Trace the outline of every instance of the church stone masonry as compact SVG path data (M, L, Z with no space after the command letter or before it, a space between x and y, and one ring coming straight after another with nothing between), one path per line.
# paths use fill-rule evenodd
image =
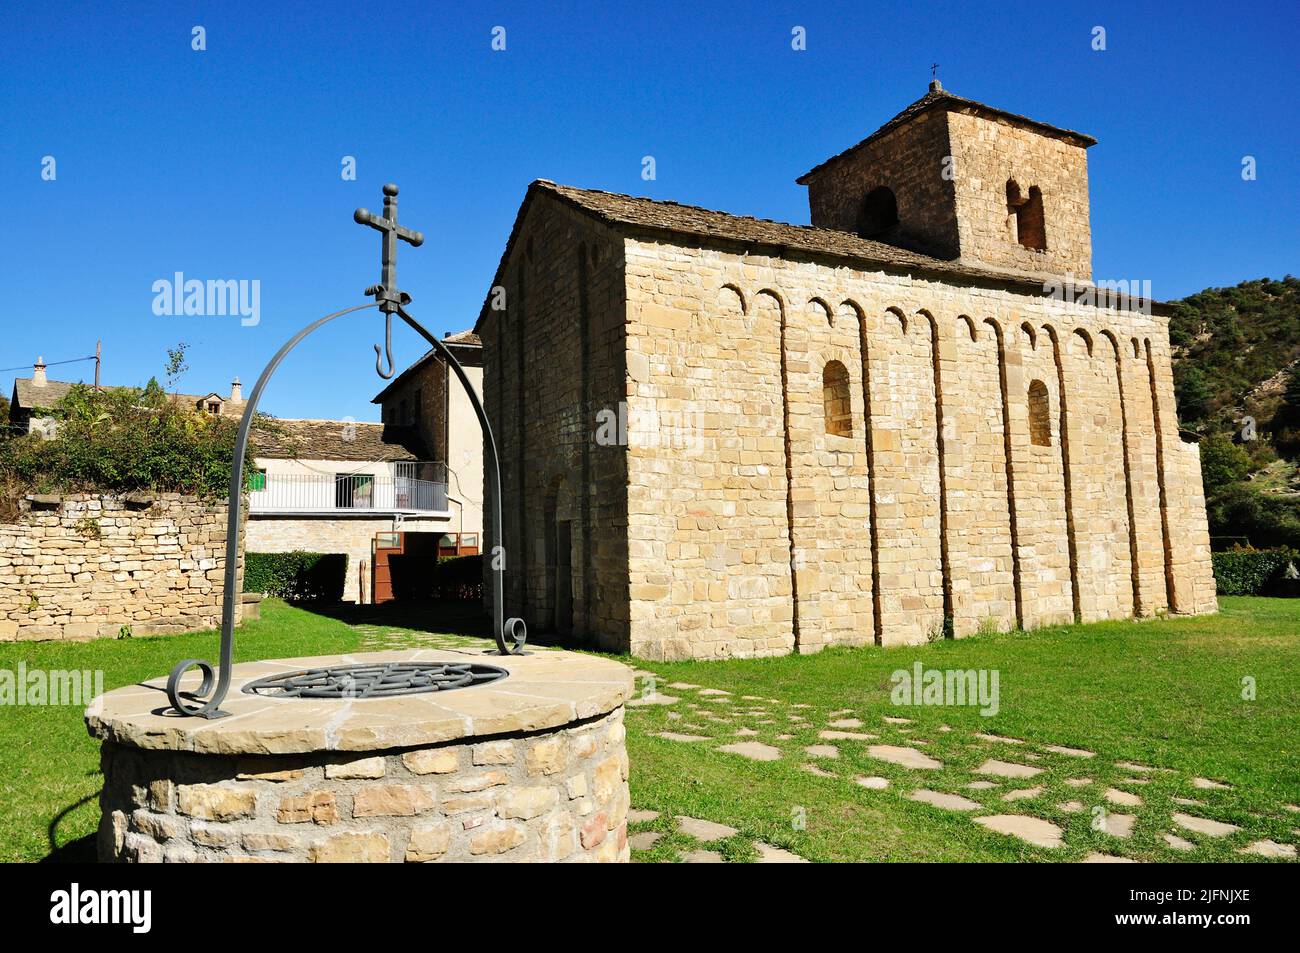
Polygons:
M906 644L997 629L1217 610L1197 446L1178 435L1165 309L1052 293L1073 281L1090 288L1091 251L1085 151L1094 139L952 95L936 84L872 136L807 173L811 228L538 181L530 186L502 259L489 296L475 328L484 341L486 403L501 450L509 601L528 621L595 647L659 659L741 657L815 651L829 645ZM599 420L619 419L618 440L597 439Z

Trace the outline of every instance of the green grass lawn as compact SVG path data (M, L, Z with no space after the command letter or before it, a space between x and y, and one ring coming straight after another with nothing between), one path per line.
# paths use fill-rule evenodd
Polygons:
M632 663L656 676L657 692L678 697L677 703L628 708L633 806L661 812L661 818L632 828L665 835L636 859L665 861L701 846L672 829L673 815L689 815L734 826L740 834L709 846L733 861L753 858L755 840L784 847L812 860L1077 860L1093 850L1143 860L1247 860L1236 851L1255 840L1300 844L1300 816L1283 807L1300 803L1300 601L1226 598L1218 617L1069 626L906 648L831 650L812 656L700 663ZM98 744L86 735L80 708L0 706L0 860L85 859L98 817ZM268 600L261 619L241 627L236 640L237 660L344 652L412 644L458 644L474 626L465 618L438 625L448 635L432 634L422 619L447 617L364 609L329 618ZM106 689L164 675L182 657L216 657L216 633L92 642L0 644L0 669L103 669ZM999 714L986 719L973 708L890 705L890 673L919 661L927 668L998 670ZM961 794L984 805L984 813L1031 813L1063 828L1065 847L1054 850L1033 847L974 825L969 814L946 811L906 799L918 787ZM1092 830L1092 809L1111 785L1141 796L1143 806L1110 808L1137 817L1132 837L1120 839ZM967 790L974 768L991 756L1044 769L1032 780L1004 780L991 790ZM944 763L940 771L914 771L868 757L867 744L914 745ZM1224 839L1177 831L1168 818L1175 809L1237 824L1242 830ZM860 719L873 741L818 739L832 713ZM760 763L714 749L736 740L765 742L782 750L780 760ZM840 757L816 762L830 777L809 773L804 746L834 743ZM725 703L670 684L684 682L732 692ZM1086 748L1097 756L1083 759L1046 752L1046 743ZM1161 835L1175 831L1197 846L1189 855L1172 850ZM863 774L889 778L889 788L872 791L853 783ZM1000 799L1007 790L1041 787L1039 795L1009 804ZM1164 769L1137 775L1115 765L1126 760ZM1021 738L1022 746L976 739L976 732ZM1214 779L1231 787L1206 791L1191 785L1194 777ZM666 730L709 738L685 743L656 736ZM1242 699L1244 677L1255 679L1257 698ZM1072 799L1085 809L1069 814L1057 806ZM1176 806L1173 797L1197 799L1203 806ZM887 724L882 716L906 717L910 724ZM1064 782L1091 778L1084 788Z

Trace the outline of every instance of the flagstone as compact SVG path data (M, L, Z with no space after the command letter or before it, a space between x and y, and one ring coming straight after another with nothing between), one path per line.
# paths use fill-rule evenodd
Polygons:
M828 717L833 718L852 714L854 710L845 708L847 709L840 709L833 711L828 714Z
M1091 758L1095 757L1095 752L1084 749L1068 747L1066 746L1049 744L1044 746L1044 750L1058 754L1080 758Z
M686 816L679 816L676 820L678 830L682 833L704 842L711 842L727 838L737 834L738 830L729 826L703 819Z
M708 736L668 731L655 733L655 736L668 740L680 742L693 742L709 740Z
M742 700L757 701L766 701L761 696L749 695L742 695Z
M805 703L793 703L790 707L802 709L807 709L813 707L811 704Z
M759 857L756 863L764 864L771 863L792 863L797 864L810 863L806 859L792 852L759 841L753 844L758 853Z
M1282 805L1283 809L1293 813L1300 813L1300 806L1295 805L1287 803Z
M627 700L624 704L630 707L636 707L650 705L669 705L674 704L679 701L678 697L671 696L658 693L651 693L653 694L641 695Z
M1032 844L1047 848L1061 847L1061 829L1051 822L1027 815L1006 814L975 818L974 822L995 832L1015 837Z
M1062 802L1056 805L1059 810L1066 813L1080 813L1083 809L1083 804L1078 801L1072 800L1070 801Z
M1232 789L1230 785L1205 778L1199 777L1193 777L1192 782L1193 786L1199 789L1206 790L1227 790Z
M820 777L829 778L837 776L831 772L825 770L812 763L806 763L801 766L803 770Z
M897 725L902 725L911 724L912 720L907 718L894 716L881 716L886 723Z
M941 769L943 763L914 748L888 745L873 745L868 747L868 753L871 757L888 762L915 769Z
M1115 762L1115 767L1126 770L1140 773L1151 772L1157 769L1150 766L1124 761Z
M838 748L832 745L811 745L804 748L805 753L811 757L831 759L838 759L839 755Z
M947 725L941 725L937 727L937 731L945 733L952 731L952 728Z
M698 690L701 696L727 696L731 694L729 691L713 688L706 688Z
M1133 807L1142 805L1144 800L1135 794L1117 789L1112 787L1107 789L1104 793L1105 799L1113 804Z
M695 684L680 681L669 683L667 687L677 690L696 690L700 688L700 686Z
M665 713L668 719L673 720L679 720L682 718L682 714L680 712L670 711Z
M1090 852L1080 863L1090 864L1099 863L1120 863L1124 864L1133 863L1137 863L1137 861L1130 858L1109 854L1097 852Z
M976 790L986 790L998 787L998 783L986 780L975 780L965 785L966 788Z
M735 731L735 735L743 737L749 737L756 736L760 733L758 731L747 727L741 727Z
M832 730L823 730L819 733L818 737L824 740L870 740L878 738L878 735L869 733Z
M986 774L1008 778L1029 778L1041 773L1043 769L1025 765L1002 761L995 759L989 759L975 769L975 773Z
M1177 797L1171 797L1171 801L1183 806L1205 806L1205 802L1196 799Z
M1136 816L1113 812L1108 812L1104 815L1103 824L1103 832L1111 836L1122 838L1127 838L1131 836L1136 820Z
M884 789L889 786L889 782L887 778L876 776L864 776L855 779L855 783L865 788L876 790Z
M1007 801L1013 801L1032 798L1040 795L1044 789L1041 785L1032 788L1012 790L1006 793L1002 796L1002 800Z
M1241 829L1236 825L1174 811L1172 817L1175 823L1191 831L1217 837L1227 835Z
M979 810L983 807L977 802L955 794L934 791L926 789L919 789L906 796L911 800L948 810L961 811Z
M1190 851L1196 849L1194 844L1176 835L1169 833L1165 833L1163 838L1167 845L1173 849L1181 851Z
M699 849L681 855L681 859L683 863L724 863L723 856L719 853L714 851Z
M774 761L780 759L781 751L776 747L759 742L750 741L734 743L720 747L718 751L735 754L757 761Z
M1251 843L1237 852L1243 854L1250 854L1272 858L1296 859L1297 849L1294 845L1277 843L1268 838Z
M651 848L662 836L659 832L646 831L628 836L628 844L635 850L646 850Z
M863 722L857 718L840 718L828 722L827 727L835 729L855 729L863 727Z
M793 734L783 733L776 736L778 740L789 740L795 737Z
M1064 783L1069 786L1078 788L1087 786L1092 783L1092 779L1088 778L1074 778L1072 779L1066 779Z
M1017 745L1024 744L1023 740L1009 737L986 733L975 733L972 737L987 741L1004 743Z
M627 814L627 819L628 823L639 823L652 821L660 818L660 813L652 810L630 809Z

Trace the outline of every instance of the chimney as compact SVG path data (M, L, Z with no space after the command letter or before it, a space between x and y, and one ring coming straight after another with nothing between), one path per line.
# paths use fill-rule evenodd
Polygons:
M229 400L233 403L242 402L242 389L240 381L237 376L231 384L231 390Z
M43 356L39 356L34 365L33 381L33 385L39 387L45 387L47 384L46 369L46 364L44 363Z

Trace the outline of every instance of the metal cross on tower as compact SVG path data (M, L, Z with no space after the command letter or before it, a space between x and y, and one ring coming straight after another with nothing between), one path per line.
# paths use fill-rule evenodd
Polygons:
M382 236L381 271L381 282L366 289L365 294L374 297L386 319L384 356L389 361L387 374L382 368L380 347L376 344L376 371L383 379L390 379L395 373L391 352L391 316L400 306L410 303L411 297L397 288L396 274L397 240L401 239L414 247L419 247L425 238L421 232L408 229L397 224L397 185L390 183L383 186L384 200L384 215L380 217L361 207L354 212L354 221L380 231Z

